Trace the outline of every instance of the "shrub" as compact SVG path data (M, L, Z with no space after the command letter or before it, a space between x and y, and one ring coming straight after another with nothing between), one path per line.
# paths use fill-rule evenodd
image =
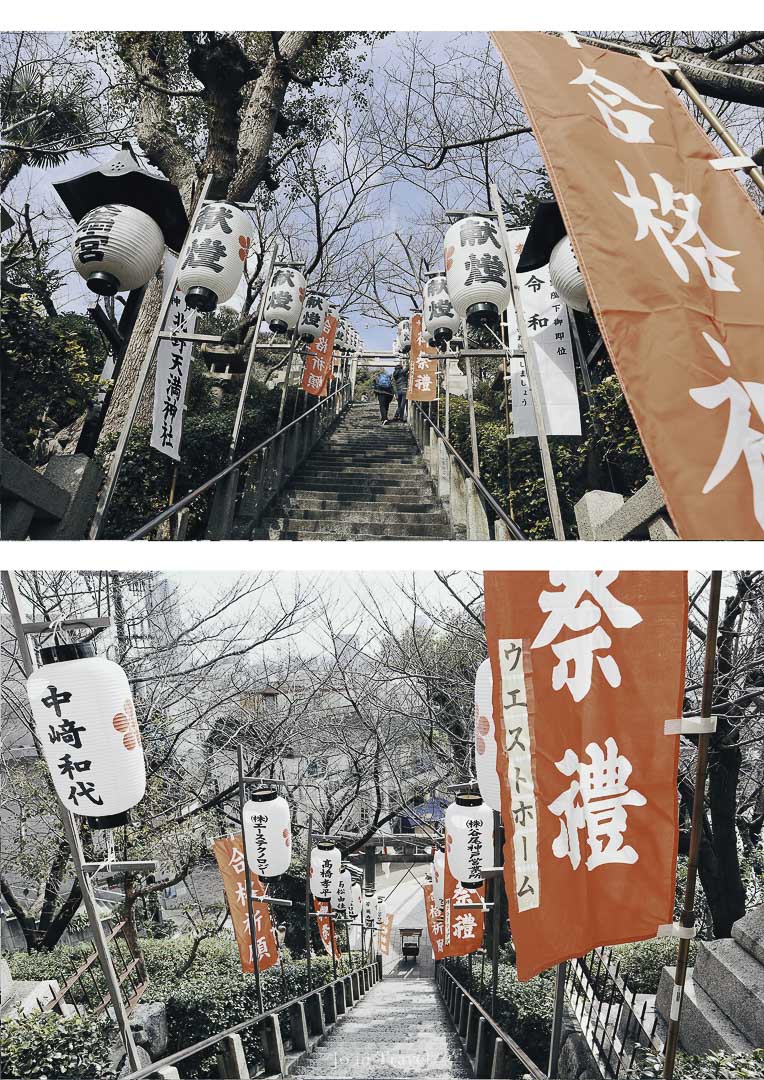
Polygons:
M764 1078L764 1049L755 1049L750 1054L716 1051L702 1055L691 1055L679 1052L676 1057L674 1075L677 1080L711 1080L717 1078L732 1080L739 1078ZM635 1078L661 1077L664 1059L659 1055L651 1053L644 1057L640 1064L631 1070L630 1075Z
M676 963L677 943L675 939L667 938L660 938L617 946L613 950L613 958L621 963L620 973L633 993L656 994L663 966L672 966ZM696 944L693 939L690 944L689 966L695 964Z
M105 1018L96 1019L75 1017L61 1018L57 1013L35 1013L28 1016L3 1020L0 1032L0 1043L4 1078L24 1080L41 1077L51 1080L94 1078L106 1080L114 1076L109 1060L109 1046L113 1034L111 1022Z

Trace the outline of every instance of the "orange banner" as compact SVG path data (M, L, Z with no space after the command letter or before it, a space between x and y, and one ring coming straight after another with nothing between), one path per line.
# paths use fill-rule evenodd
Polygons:
M651 938L673 918L678 831L677 785L678 737L664 735L664 722L682 716L688 601L684 572L528 572L485 572L486 631L492 670L502 814L505 829L504 876L519 977L524 980L566 959L581 956L596 946Z
M443 913L438 911L438 906L433 896L433 886L429 884L423 886L424 898L428 933L435 961L444 957L444 920Z
M333 353L334 340L338 324L337 317L328 314L324 321L321 335L309 346L306 357L301 386L305 392L314 396L321 396L326 393L328 381L332 373Z
M432 401L437 399L438 354L436 350L421 342L422 324L422 317L420 313L411 318L411 340L409 364L409 379L407 393L408 400L421 401Z
M589 299L677 531L683 539L762 539L764 535L764 383L762 374L764 223L732 171L714 168L723 156L698 126L661 71L640 59L582 43L575 49L563 39L541 33L503 32L492 35L509 69L529 117L588 290Z
M314 911L318 914L317 923L321 939L327 953L331 958L332 952L332 921L329 916L330 908L329 902L313 897ZM334 942L334 954L336 959L340 958L340 951L337 931L335 925Z
M484 931L484 911L476 909L461 910L460 905L482 904L485 899L485 883L477 889L468 889L459 884L452 874L448 865L448 856L446 852L444 884L444 927L443 956L448 957L464 956L482 947Z
M245 867L241 835L213 839L212 848L220 871L239 952L243 972L253 973L254 969L246 894ZM269 906L262 903L253 903L253 909L257 942L258 969L263 972L274 966L278 960L278 946L273 930ZM263 895L263 887L257 875L250 874L252 897Z
M393 923L393 914L388 914L383 921L379 933L379 950L384 956L389 954Z

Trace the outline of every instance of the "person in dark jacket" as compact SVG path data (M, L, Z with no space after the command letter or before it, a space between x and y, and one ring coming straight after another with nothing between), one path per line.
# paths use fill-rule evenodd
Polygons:
M372 385L378 401L380 412L380 417L383 425L389 423L388 416L389 409L393 396L393 380L389 372L385 370L379 373L374 379Z
M409 368L398 363L394 369L392 377L397 401L397 407L396 412L393 418L394 421L403 421L406 415L407 393L409 374Z

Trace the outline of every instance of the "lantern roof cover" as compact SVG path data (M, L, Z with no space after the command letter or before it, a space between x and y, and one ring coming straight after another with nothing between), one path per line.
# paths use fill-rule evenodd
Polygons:
M79 222L90 210L105 204L118 204L129 205L146 213L157 222L170 249L179 253L190 224L178 190L171 182L147 171L138 160L129 142L122 142L122 148L107 162L53 186L75 222Z
M517 272L522 273L536 270L548 264L553 247L566 235L566 229L559 206L555 200L547 200L539 203L535 211L525 243L517 265Z

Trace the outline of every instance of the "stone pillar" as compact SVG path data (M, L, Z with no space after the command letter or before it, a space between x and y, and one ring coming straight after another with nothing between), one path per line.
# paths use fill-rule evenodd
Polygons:
M489 524L482 502L475 485L471 477L466 477L465 485L467 508L467 536L469 540L477 540L486 541L491 539Z
M464 539L468 538L467 523L467 499L464 474L459 464L454 458L450 458L450 479L449 502L449 512L456 539Z
M505 523L500 519L496 519L493 527L494 531L494 535L493 539L496 541L509 541L513 539Z
M59 522L41 520L34 523L30 536L34 539L74 540L86 537L89 524L95 510L98 495L103 479L103 471L98 463L85 454L63 454L52 457L44 469L44 476L70 495L70 499L66 511Z
M270 1014L258 1026L258 1033L261 1039L265 1064L265 1074L274 1074L278 1076L285 1074L286 1060L278 1015Z
M241 1038L237 1033L225 1037L218 1045L218 1054L219 1076L228 1080L250 1080L250 1074L245 1055Z
M293 1045L296 1050L306 1050L310 1048L310 1043L305 1008L303 1002L297 1002L290 1011L290 1029Z
M315 991L306 999L305 1004L306 1016L309 1026L310 1032L315 1035L322 1036L326 1033L326 1022L323 1005L321 991Z
M449 453L442 439L437 439L437 472L438 494L441 501L445 508L448 509L450 493L450 470Z
M592 540L596 539L597 528L624 505L624 497L618 493L598 490L586 493L576 504L574 509L580 540Z

